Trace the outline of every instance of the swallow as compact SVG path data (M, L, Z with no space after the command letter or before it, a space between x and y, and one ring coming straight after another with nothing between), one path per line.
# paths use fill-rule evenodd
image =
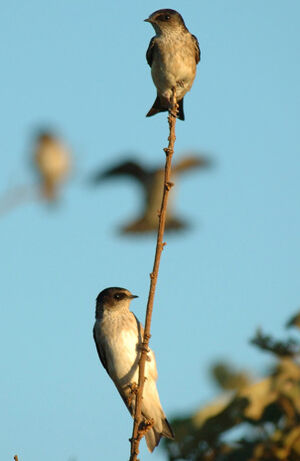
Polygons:
M158 113L170 110L171 104L171 100L174 87L176 90L176 98L179 106L178 111L178 118L184 121L183 100L184 96L191 88L196 75L196 67L200 60L201 53L197 38L189 32L182 17L177 11L170 9L161 9L151 14L145 21L150 23L157 34L151 40L146 55L147 62L151 68L151 73L153 81L157 89L157 96L153 105L146 116L149 117Z
M95 184L99 184L104 180L120 176L129 176L138 182L142 187L143 196L144 202L141 216L121 228L122 233L143 233L157 230L158 222L158 215L161 205L164 183L164 168L148 168L133 160L126 160L110 168L95 174L90 180ZM208 157L202 156L186 155L172 167L172 180L182 173L195 168L206 168L210 167L212 162ZM188 225L184 220L174 215L172 208L173 188L171 188L166 217L166 226L166 231L186 229Z
M136 389L143 336L143 326L129 309L131 300L138 297L126 289L117 287L103 289L96 299L96 319L93 331L94 340L101 363L114 383L126 406L132 416L134 416L135 408L135 399L133 389ZM157 371L154 352L149 348L145 369L145 380L142 403L142 413L143 423L147 425L148 429L145 436L147 445L151 453L158 444L162 436L174 440L174 434L161 405L156 385Z
M41 188L41 192L43 197L50 201L54 200L57 198L59 186L65 179L70 169L70 156L69 152L59 139L49 132L41 132L37 137L34 158L35 166L40 176Z

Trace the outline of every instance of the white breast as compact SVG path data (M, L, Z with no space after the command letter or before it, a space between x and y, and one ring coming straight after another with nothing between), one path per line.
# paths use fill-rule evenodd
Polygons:
M129 315L128 310L123 317L121 314L115 316L111 315L107 318L101 320L97 320L95 326L95 334L97 343L104 354L109 375L114 380L117 385L122 387L133 382L138 382L138 368L140 356L141 331L133 314ZM154 354L150 350L145 368L145 376L150 376L156 381L156 366Z
M106 348L108 359L109 375L122 386L133 381L137 382L138 364L140 354L138 352L137 348L138 340L137 331L132 330L123 330L120 331L117 341L109 341L108 347Z

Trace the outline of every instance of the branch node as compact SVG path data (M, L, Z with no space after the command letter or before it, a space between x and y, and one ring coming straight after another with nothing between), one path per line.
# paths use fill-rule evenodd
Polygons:
M147 332L145 332L144 335L144 344L147 340L148 343L151 337L150 331L149 333Z
M172 182L166 182L165 185L166 190L169 191L170 191L170 190L174 185L174 183Z

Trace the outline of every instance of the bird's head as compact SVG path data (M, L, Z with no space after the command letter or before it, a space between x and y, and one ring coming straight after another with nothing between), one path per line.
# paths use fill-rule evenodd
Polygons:
M48 131L45 130L41 130L36 133L36 139L38 144L46 143L51 142L55 139L55 138L54 134Z
M177 11L170 9L162 9L156 11L149 16L149 18L145 19L145 22L149 22L154 28L156 33L159 34L167 33L184 29L186 31L186 27L182 17Z
M139 296L134 295L128 290L124 288L116 287L111 287L105 289L98 294L96 301L96 317L105 310L111 311L125 308L129 309L129 307L131 300Z

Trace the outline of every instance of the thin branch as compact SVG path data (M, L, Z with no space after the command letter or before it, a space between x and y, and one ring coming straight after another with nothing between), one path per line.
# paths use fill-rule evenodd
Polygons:
M0 199L0 216L5 214L24 203L37 200L39 199L39 193L36 186L32 185L24 185L22 186L18 186L13 189L6 192Z
M145 434L145 430L141 425L141 418L142 398L145 379L145 365L147 356L149 341L151 336L150 332L152 315L154 299L159 269L161 255L164 246L163 239L165 227L167 206L169 191L173 185L170 181L171 175L171 167L172 157L174 152L176 119L178 107L176 99L176 90L174 87L171 104L171 109L168 118L169 128L168 147L164 149L166 157L163 194L159 218L156 248L154 263L152 272L150 275L150 286L146 314L145 326L140 360L139 363L139 374L138 387L136 395L136 400L133 430L131 441L131 452L130 461L137 461L137 457L139 452L139 444L141 439Z

